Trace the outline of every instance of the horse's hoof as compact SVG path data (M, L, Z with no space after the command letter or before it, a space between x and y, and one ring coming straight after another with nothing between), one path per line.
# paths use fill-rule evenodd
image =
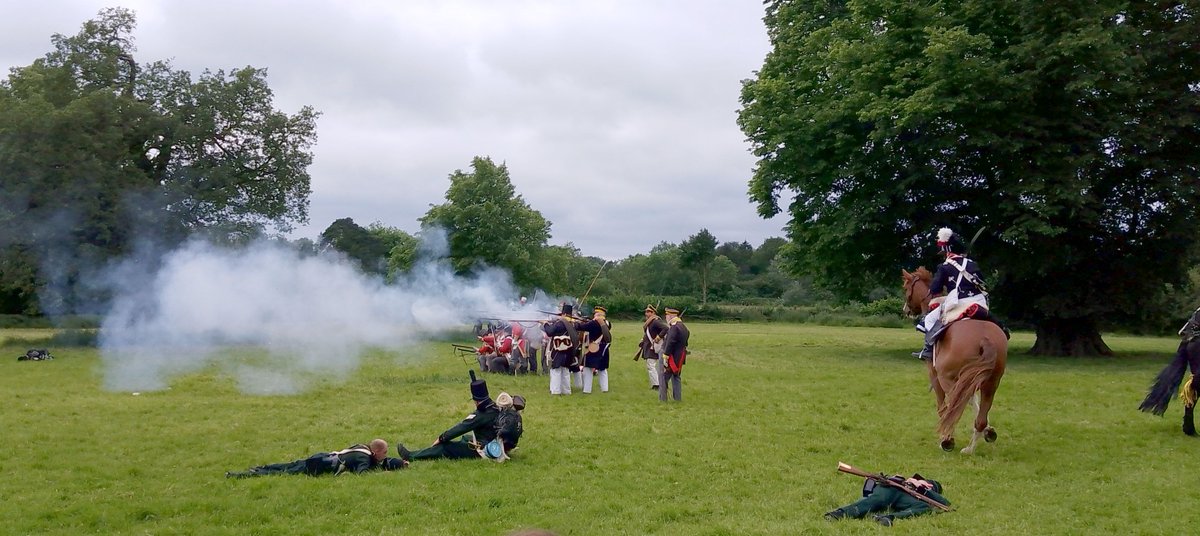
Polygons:
M940 445L942 450L948 452L954 450L955 443L953 438L949 438L941 441Z
M961 449L960 453L966 455L973 455L974 451L974 447L968 446L970 447L965 447Z
M992 442L996 441L997 437L997 433L993 427L987 427L984 432L984 438L986 442Z

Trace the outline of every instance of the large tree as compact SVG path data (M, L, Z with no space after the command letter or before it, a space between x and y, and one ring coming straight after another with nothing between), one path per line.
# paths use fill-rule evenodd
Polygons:
M37 268L42 308L55 312L70 310L81 303L82 272L126 252L148 236L170 245L197 230L234 238L258 235L267 224L281 231L307 219L309 177L316 113L306 106L293 116L275 110L263 70L249 67L230 71L205 71L196 79L164 62L136 63L132 35L136 19L131 11L107 8L73 36L53 35L53 50L28 66L14 68L0 86L0 255L5 265ZM15 276L6 275L0 282L5 312L31 312L29 304L10 304L14 296L28 298L25 267Z
M717 257L717 239L706 229L702 229L679 245L679 261L681 266L696 273L701 287L701 304L707 304L710 268Z
M359 225L350 218L341 218L331 223L319 236L319 248L322 252L327 248L332 248L343 253L349 258L355 260L362 271L369 274L382 275L388 272L390 250L397 244L398 240L387 240L386 235L391 234L382 231L387 228L373 223L371 231Z
M725 242L716 248L716 254L719 256L724 256L734 263L740 273L745 274L750 273L754 249L748 242Z
M449 176L450 184L445 196L446 202L432 207L420 220L423 225L443 227L448 233L451 262L458 272L470 271L480 264L506 268L513 274L514 282L523 287L531 287L541 282L535 280L530 265L538 259L549 237L550 223L537 211L531 208L515 190L505 164L496 165L489 157L476 157L472 160L470 173L458 169Z
M1197 250L1192 227L1200 212L1200 15L1192 3L1097 0L1070 2L967 0L919 2L888 0L806 2L770 0L765 19L772 48L755 79L744 81L739 123L758 157L749 192L764 217L780 212L780 197L790 192L789 266L846 295L866 293L872 282L894 284L900 267L935 261L932 235L943 224L968 235L983 227L988 230L974 252L990 275L993 303L1008 316L1037 325L1036 354L1108 354L1098 330L1155 318L1166 284L1182 282Z

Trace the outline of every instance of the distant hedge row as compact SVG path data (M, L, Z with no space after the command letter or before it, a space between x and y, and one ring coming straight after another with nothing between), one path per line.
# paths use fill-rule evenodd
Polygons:
M13 315L0 315L0 329L40 329L49 328L72 329L98 329L102 319L98 316L63 316L57 317Z
M754 305L709 303L702 306L696 298L688 296L659 298L640 296L608 296L594 299L584 309L585 314L593 305L602 305L607 308L609 317L615 319L628 319L641 318L647 304L656 305L660 315L667 306L682 310L684 318L709 321L756 322L787 322L850 326L896 327L909 327L913 322L902 315L902 297L889 297L866 304L821 304L809 306L787 306L772 304L760 304Z
M646 304L656 305L661 314L666 307L679 308L687 319L710 321L749 322L783 322L849 326L888 327L908 327L913 323L901 315L902 302L900 297L890 297L865 304L822 304L807 306L787 306L775 304L726 304L710 303L703 305L696 299L688 296L659 298L642 296L610 296L593 299L582 312L588 314L592 306L601 305L607 307L609 318L625 320L641 319ZM92 331L99 327L101 319L95 316L37 317L14 315L0 315L0 329L15 329L59 328L70 332L83 330ZM62 338L94 339L94 335L73 334Z

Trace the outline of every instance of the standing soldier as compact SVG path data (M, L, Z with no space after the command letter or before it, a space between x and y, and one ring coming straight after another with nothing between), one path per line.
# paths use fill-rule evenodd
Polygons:
M571 380L569 368L577 363L577 351L579 339L576 327L570 317L572 313L572 304L563 303L558 318L544 325L543 330L548 342L547 346L548 364L550 368L550 391L552 395L571 394Z
M661 353L663 337L668 329L667 325L657 314L656 306L648 304L644 310L645 316L643 327L643 337L639 345L639 349L633 360L643 359L650 382L650 388L655 391L659 390L660 379L659 358Z
M584 360L582 373L583 389L584 394L590 394L594 375L598 380L601 392L608 393L608 385L609 351L612 338L610 331L612 325L606 318L606 308L599 306L595 306L592 319L581 324L578 329L581 333L586 333L589 341L585 348Z
M666 402L667 398L668 383L671 384L674 400L681 401L681 372L686 359L688 342L690 334L686 326L682 321L679 310L668 307L665 311L668 329L663 341L662 360L662 379L660 383L659 397L661 401Z

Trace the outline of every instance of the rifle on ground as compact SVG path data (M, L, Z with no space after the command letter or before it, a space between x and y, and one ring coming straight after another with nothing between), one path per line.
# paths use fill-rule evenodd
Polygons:
M950 507L924 495L911 487L906 485L901 482L897 482L883 473L872 473L866 472L844 463L838 462L837 471L843 472L870 479L875 480L878 484L895 488L931 506L939 509L943 511L951 511Z
M451 343L452 352L457 355L463 360L464 364L468 364L465 357L468 354L474 355L477 353L477 349L471 346Z

